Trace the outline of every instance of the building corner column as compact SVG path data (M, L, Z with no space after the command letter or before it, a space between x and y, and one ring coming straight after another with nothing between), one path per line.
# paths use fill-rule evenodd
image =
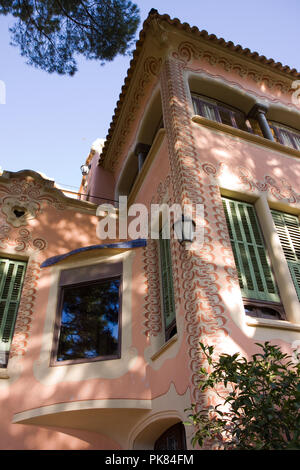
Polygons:
M261 130L264 137L272 141L275 141L270 127L268 121L266 117L266 114L268 110L268 106L258 103L256 103L249 112L248 117L256 119L258 122Z
M162 102L173 188L173 202L181 205L182 209L187 204L191 204L194 208L196 204L204 205L204 219L201 223L204 232L203 243L199 248L187 250L180 246L180 260L181 264L183 297L182 302L185 320L184 324L187 337L189 364L191 375L191 392L193 401L203 407L207 406L207 397L200 392L197 386L197 380L199 368L204 363L205 359L199 352L199 341L216 346L217 350L221 350L224 338L228 336L228 331L226 325L228 319L225 313L226 308L219 293L220 285L224 284L228 278L227 266L230 253L230 245L229 238L224 241L224 230L220 228L226 225L219 188L215 181L210 176L203 172L201 165L201 157L197 148L195 139L188 91L184 76L184 68L182 62L172 57L168 57L162 66L161 73L161 90ZM220 268L222 264L224 269Z

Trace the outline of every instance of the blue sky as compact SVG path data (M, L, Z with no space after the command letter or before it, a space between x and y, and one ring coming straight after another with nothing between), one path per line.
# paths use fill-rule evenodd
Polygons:
M130 57L117 57L114 61L103 66L94 61L79 60L79 70L74 77L51 75L27 65L16 47L10 46L8 26L13 24L14 19L7 17L0 17L0 80L4 81L6 86L6 105L0 104L0 165L3 169L15 171L23 169L32 169L43 173L71 190L78 190L81 180L80 165L84 162L89 152L91 144L98 138L105 138L129 65ZM194 0L141 0L137 2L141 12L141 23L138 31L151 8L156 8L161 14L166 13L181 20L225 39L241 45L300 71L299 35L300 0L253 0L246 2L239 0L212 0L208 1Z

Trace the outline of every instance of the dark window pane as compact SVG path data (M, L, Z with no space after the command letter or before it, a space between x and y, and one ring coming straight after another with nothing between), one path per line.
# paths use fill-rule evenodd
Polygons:
M214 121L221 122L232 127L238 128L247 132L252 132L251 126L249 121L247 121L244 113L240 111L230 107L222 104L217 101L194 94L192 94L192 101L195 113L206 118Z
M299 135L293 134L293 138L295 146L296 149L299 150L300 150L300 133Z
M220 123L220 118L218 114L217 107L216 105L201 99L197 96L193 95L192 98L195 113L206 118L215 121L219 121Z
M290 147L294 147L294 144L292 138L291 133L283 129L279 129L280 134L283 145L285 145Z
M192 95L192 100L194 111L197 114L201 116L203 116L203 113L201 107L200 99L197 97Z
M221 119L222 123L231 126L233 126L233 121L232 117L233 113L230 110L219 106L218 109Z
M186 442L185 429L183 423L177 423L166 430L156 441L154 446L154 450L186 450Z
M247 132L251 131L251 126L249 122L250 121L247 121L244 114L238 112L234 112L234 117L237 127L238 128Z
M119 347L119 296L120 278L100 281L95 283L66 287L62 289L63 292L60 333L57 357L57 361L80 359L86 359L112 357L118 357Z
M205 117L208 119L215 121L220 122L220 120L217 109L217 106L213 105L209 103L202 102L201 109L202 109L203 117Z
M260 307L253 305L245 305L245 311L248 316L261 318L272 319L281 319L281 317L280 312L272 308L266 307Z
M176 326L176 314L174 300L174 288L173 284L172 263L172 259L170 245L170 240L163 238L163 233L161 230L160 235L159 244L160 262L161 280L162 286L163 306L163 310L165 330L165 336L166 340L170 339L171 337L175 335L177 331Z
M271 124L270 127L271 128L276 141L282 144L283 145L294 148L298 150L300 150L300 133L291 129L290 130L281 126L280 123L278 126L275 122L276 125Z

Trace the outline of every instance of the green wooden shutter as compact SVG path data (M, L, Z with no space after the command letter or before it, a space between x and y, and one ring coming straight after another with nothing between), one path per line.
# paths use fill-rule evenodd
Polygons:
M159 252L160 256L161 278L162 288L163 305L163 309L165 325L166 330L174 321L176 317L175 311L174 296L173 278L172 269L171 252L170 247L170 239L162 239L162 232L160 232L160 238L159 240L160 248Z
M223 198L223 204L234 256L239 278L239 282L242 292L242 296L248 299L280 302L278 291L267 254L262 234L254 207L250 204L225 198Z
M300 226L298 217L288 214L273 210L271 212L276 229L285 255L294 284L299 299L300 301Z
M19 304L22 287L26 268L26 262L4 259L0 259L0 367L6 366L13 334L16 317Z

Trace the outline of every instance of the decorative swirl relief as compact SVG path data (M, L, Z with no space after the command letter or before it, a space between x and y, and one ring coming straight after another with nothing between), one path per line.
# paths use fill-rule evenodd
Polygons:
M172 53L174 58L181 61L186 64L193 59L197 59L206 60L211 66L221 66L226 72L233 72L237 74L243 79L248 78L258 84L264 84L270 89L276 89L283 93L287 93L291 94L293 90L291 87L292 81L274 79L269 75L256 69L252 68L245 64L234 62L223 56L218 55L209 50L206 50L196 46L190 42L186 41L179 44L177 51Z
M218 163L218 165L216 166L210 162L205 162L201 164L201 166L203 170L207 175L211 175L215 177L221 176L220 175L225 165L223 162Z
M136 113L140 108L141 100L145 95L147 87L153 78L158 76L162 62L160 58L149 56L146 59L143 65L143 70L139 79L137 80L133 95L127 109L126 118L122 122L122 124L111 153L111 158L109 164L112 170L115 170L119 163L119 160L122 153L125 142L132 129L132 126L136 118Z
M0 228L0 249L12 248L14 253L31 254L26 270L20 303L17 316L13 339L10 352L10 357L24 355L26 351L31 323L31 318L33 313L37 290L37 281L40 274L40 262L37 255L46 248L47 244L45 239L32 237L30 231L22 227L18 231L14 230L9 225L3 224Z
M284 201L289 204L295 204L300 203L300 194L295 191L290 183L284 178L278 178L268 175L264 176L264 180L260 181L255 178L250 169L244 166L239 166L235 169L230 169L231 174L236 176L240 184L244 186L247 191L253 192L257 191L262 192L269 192L273 197L279 201ZM204 173L213 177L217 177L221 176L223 171L227 165L223 162L220 162L216 165L210 162L199 163Z
M144 70L145 74L144 79L148 80L149 78L148 74L149 75L158 76L160 69L162 61L163 60L150 56L152 57L147 57L144 64Z
M146 291L144 309L144 314L145 318L144 325L145 327L144 334L148 336L155 336L161 332L162 326L161 295L159 269L159 257L158 240L149 239L144 250L144 270L146 282ZM180 301L179 261L180 256L178 250L178 242L172 237L170 241L171 254L172 258L172 268L174 288L175 304L178 305ZM171 176L168 174L164 182L160 182L157 187L156 194L151 200L151 204L161 204L165 203L171 206L170 194L172 190L171 185ZM172 212L170 215L170 227L174 223Z
M161 301L159 279L159 260L156 240L148 240L146 247L144 249L144 254L143 258L146 287L146 292L144 300L144 329L143 333L147 336L155 336L160 333L162 328L161 307Z
M9 236L11 231L11 227L8 225L4 224L0 226L0 246L1 248L5 248L8 246L9 242Z
M25 355L28 345L28 341L30 333L32 319L38 286L38 279L40 275L40 271L39 262L33 260L29 262L27 267L23 286L21 299L18 311L15 327L13 339L10 351L10 357L21 356Z
M29 231L29 230L23 228L19 230L19 236L15 240L16 245L15 250L19 252L20 251L31 249L35 251L41 251L45 249L47 245L47 243L44 239L40 238L37 238L33 239Z
M38 286L37 283L40 273L40 268L39 253L47 247L47 241L39 236L35 237L28 228L21 227L27 224L41 212L44 204L48 204L54 207L58 210L64 209L64 205L56 198L46 193L44 186L33 179L26 178L24 179L13 179L7 184L0 184L0 204L2 205L0 215L0 249L4 251L8 250L9 253L20 254L30 256L26 270L20 303L16 320L15 329L10 351L10 357L19 356L23 356L27 349ZM22 214L15 215L13 211L14 208Z
M295 191L287 180L283 178L279 179L268 175L264 177L264 181L260 181L256 180L249 169L245 167L241 166L238 169L238 177L241 183L246 186L248 191L253 191L257 190L261 192L269 192L276 199L280 201L285 201L290 204L300 203L300 194Z
M17 227L28 225L29 220L35 218L42 210L43 204L48 204L54 207L58 210L64 210L66 206L56 198L46 193L46 192L42 184L32 179L25 178L23 179L12 179L10 183L6 184L0 184L0 200L1 210L5 217L8 224ZM16 217L14 210L18 211L19 213L18 217Z
M44 250L47 246L47 241L41 238L33 238L28 229L22 228L16 233L12 234L12 230L10 226L4 224L0 228L0 248L5 249L9 247L13 247L16 252L28 251L32 250L37 252Z
M218 266L223 264L233 269L234 263L232 254L228 248L230 243L227 232L223 228L226 222L222 209L222 204L217 184L212 184L211 176L217 176L222 170L222 165L216 167L206 162L201 165L197 151L191 125L189 102L186 93L183 75L184 63L168 59L164 65L162 73L162 95L165 123L167 133L173 192L173 201L182 203L205 204L204 242L200 251L189 251L181 249L178 258L180 265L181 278L180 282L185 315L185 326L187 346L187 352L189 359L191 395L192 401L200 403L204 406L209 406L208 396L200 394L197 386L199 378L198 372L205 358L199 355L199 341L220 346L228 333L225 306L219 293L224 286L225 279L232 274ZM190 57L191 49L187 47L181 50L186 60ZM232 284L238 278L231 277Z

